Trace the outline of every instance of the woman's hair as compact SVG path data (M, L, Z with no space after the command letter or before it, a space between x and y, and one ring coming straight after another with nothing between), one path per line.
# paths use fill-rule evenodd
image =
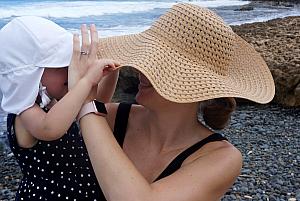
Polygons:
M224 129L228 124L230 121L231 116L232 112L236 109L236 102L234 98L219 98L215 99L209 100L203 102L200 104L201 112L203 116L203 119L206 124L213 129L218 130Z

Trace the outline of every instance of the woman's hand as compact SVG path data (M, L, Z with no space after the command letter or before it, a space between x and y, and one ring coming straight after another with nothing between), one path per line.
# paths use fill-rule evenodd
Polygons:
M68 69L68 86L69 90L72 89L81 78L85 79L93 86L97 85L101 81L102 77L115 69L119 64L113 60L103 59L98 60L97 56L98 38L98 33L94 24L90 25L90 38L86 25L82 25L81 27L82 41L82 45L80 49L80 43L79 36L75 34L73 38L73 52L72 59L70 65ZM89 38L91 39L91 43L89 42Z

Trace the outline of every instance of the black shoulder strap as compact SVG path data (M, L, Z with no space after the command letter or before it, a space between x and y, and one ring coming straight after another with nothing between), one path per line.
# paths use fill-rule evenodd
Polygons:
M219 133L215 133L200 141L188 148L184 151L179 154L167 167L159 176L155 181L161 179L170 175L179 169L186 158L187 158L192 154L201 148L201 147L210 142L225 140L228 140L220 134Z
M131 107L131 104L127 103L120 103L118 107L118 109L116 115L114 129L114 135L120 146L122 147L123 145L124 140L126 132L128 120L129 115Z
M14 114L9 113L7 116L7 131L10 132L11 128L11 126L12 128L16 117L16 115Z

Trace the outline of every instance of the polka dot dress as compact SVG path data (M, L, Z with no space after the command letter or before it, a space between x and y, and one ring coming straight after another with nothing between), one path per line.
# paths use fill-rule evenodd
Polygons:
M90 162L87 151L82 138L79 134L78 126L74 123L63 137L54 141L39 141L32 148L26 149L18 146L13 126L15 115L9 114L7 123L9 144L21 168L23 175L18 191L16 195L16 200L47 200L51 201L62 200L105 200L98 183Z

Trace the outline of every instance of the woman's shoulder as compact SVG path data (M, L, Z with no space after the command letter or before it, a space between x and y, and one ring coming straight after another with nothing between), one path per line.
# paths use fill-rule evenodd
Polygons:
M186 165L190 164L197 161L198 162L205 161L209 160L209 161L222 166L226 169L226 168L234 170L234 172L239 173L239 172L242 167L242 161L243 161L241 152L233 145L229 142L225 140L221 140L223 141L216 141L205 144L202 148L198 150L184 161L183 166Z

